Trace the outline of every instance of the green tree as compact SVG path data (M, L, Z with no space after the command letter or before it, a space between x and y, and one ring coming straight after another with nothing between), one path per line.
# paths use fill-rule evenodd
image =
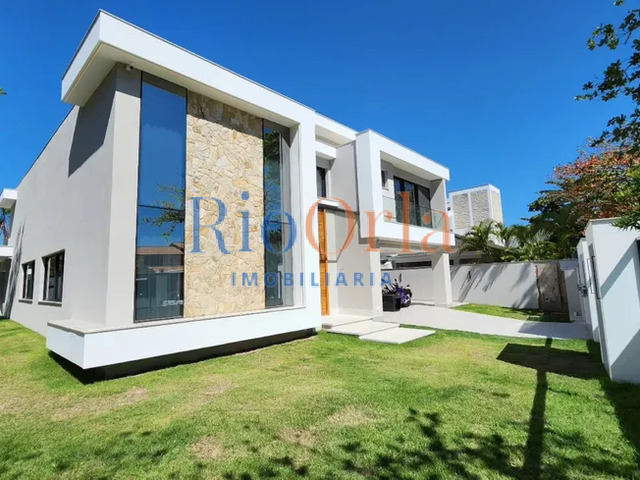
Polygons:
M536 229L530 225L520 225L504 226L503 224L491 221L485 221L472 228L460 241L459 252L480 252L480 263L497 262L548 260L562 258L556 245L551 240L552 234L544 230Z
M590 219L619 217L640 210L640 197L626 194L633 181L633 174L640 163L637 158L614 146L607 144L593 149L582 149L576 161L555 167L553 175L547 182L550 188L540 191L537 199L529 205L529 209L534 215L528 219L535 231L543 230L551 233L550 240L557 245L561 257L572 257L577 243L582 236L587 223ZM620 200L623 194L627 196L624 202Z
M497 224L493 221L483 221L471 228L469 232L464 235L461 239L458 251L462 253L467 252L476 252L480 254L480 259L481 263L486 263L495 262L500 260L500 251L496 246L495 241L497 237Z
M5 240L9 235L9 219L10 211L6 209L2 208L0 211L0 237L3 237Z
M635 158L640 158L640 39L638 34L640 30L640 8L634 8L629 10L619 24L602 24L595 29L588 41L588 48L592 50L599 48L621 51L621 59L611 62L604 71L604 76L597 81L587 82L583 87L583 94L578 96L577 100L590 100L599 99L606 102L621 97L629 99L634 104L630 112L622 113L610 119L604 132L593 144L596 145L608 142L619 144L625 153ZM617 202L624 203L636 200L640 195L640 167L635 166L631 175L632 181L617 194ZM623 213L617 225L624 228L640 228L640 206L636 205L632 210ZM616 0L613 5L620 6L624 4L624 0Z

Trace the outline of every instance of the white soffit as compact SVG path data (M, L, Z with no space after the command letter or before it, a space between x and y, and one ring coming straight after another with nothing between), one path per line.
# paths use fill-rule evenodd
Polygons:
M373 147L373 151L379 151L381 160L389 163L394 166L407 172L426 179L431 180L443 179L448 181L450 177L449 169L425 156L418 153L372 130L367 130L357 135L368 135Z
M82 106L116 63L130 64L137 69L150 73L194 91L270 120L289 126L314 118L314 110L228 70L195 54L101 10L94 20L62 79L62 101Z
M13 207L13 206L17 200L17 189L3 189L0 195L0 208L8 209Z

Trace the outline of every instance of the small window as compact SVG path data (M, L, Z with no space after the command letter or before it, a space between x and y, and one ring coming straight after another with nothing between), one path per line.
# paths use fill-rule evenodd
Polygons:
M387 184L388 176L387 171L383 170L381 172L381 185L383 189L388 190Z
M44 283L43 300L54 302L62 302L64 267L64 251L51 255L43 258L44 270Z
M318 198L323 198L327 196L327 188L326 181L327 169L320 167L316 167L316 174L317 194Z
M35 262L31 261L22 265L23 273L22 298L28 300L33 300L34 278Z

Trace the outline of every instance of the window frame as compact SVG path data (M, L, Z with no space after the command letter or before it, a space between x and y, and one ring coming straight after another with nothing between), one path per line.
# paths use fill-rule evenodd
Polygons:
M429 224L425 224L422 220L423 216L420 210L421 208L425 208L431 213L431 189L425 186L398 176L394 175L393 179L394 191L394 198L396 205L396 222L420 227L433 228L433 219ZM399 193L402 192L409 192L410 194L409 204L410 208L409 217L410 217L408 223L403 217L400 221L398 218L398 211ZM420 205L419 198L420 189L423 189L427 191L428 205L424 206ZM397 189L396 186L399 181L402 189ZM403 208L402 201L400 196L400 204ZM411 211L412 207L414 211Z
M136 196L136 233L135 240L136 250L134 258L135 265L133 297L134 306L132 315L134 323L142 323L184 318L185 277L184 272L185 257L184 248L186 237L186 217L182 224L182 242L183 246L182 261L183 273L180 292L182 297L182 302L179 315L170 315L159 317L146 317L140 313L142 308L138 307L140 289L138 281L138 267L141 255L138 255L141 214L142 210L153 210L159 213L170 212L186 215L186 174L187 162L185 149L183 158L184 172L180 186L185 193L184 201L180 208L173 208L165 204L148 204L141 196L141 185L143 181L143 149L145 140L143 136L144 104L145 98L144 94L145 84L183 98L184 102L184 136L186 142L187 134L188 98L188 90L173 83L143 71L140 82L140 107L139 148L138 176Z
M35 260L31 260L22 264L22 271L23 277L22 288L21 299L31 301L33 300L33 296L35 284ZM27 268L31 267L31 284L29 287L27 284Z
M60 250L42 258L44 268L42 301L48 303L61 304L64 296L64 283L65 261L66 259L65 250ZM54 277L54 283L53 287L54 293L54 298L49 298L48 294L49 290L49 284L51 268L51 260L57 258L61 258L59 265L60 274Z

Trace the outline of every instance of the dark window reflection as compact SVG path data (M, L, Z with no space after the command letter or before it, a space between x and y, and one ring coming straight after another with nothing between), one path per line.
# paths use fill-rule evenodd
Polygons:
M430 202L430 192L428 188L394 176L395 205L396 209L396 221L402 223L407 223L411 225L431 227L433 222L425 224L423 220L425 214L431 215ZM404 196L408 195L409 213L408 218L404 218L404 201L402 192L407 192Z
M43 259L44 269L44 289L43 298L45 301L62 302L64 267L64 252L59 252Z
M280 132L265 126L263 130L264 168L263 174L264 182L264 213L266 219L264 229L265 241L269 244L270 250L265 244L265 298L267 307L288 306L293 305L293 285L285 285L284 277L285 273L292 274L292 253L290 248L286 253L282 251L290 244L291 226L284 212L290 213L290 203L283 186L287 184L288 178L288 161L285 157L287 146L286 140Z
M183 316L184 294L184 221L186 146L186 100L184 91L159 79L145 75L142 87L138 212L137 228L135 321L140 321L179 317Z
M323 198L327 196L327 190L326 179L327 169L320 167L316 167L316 181L317 195L319 198Z

